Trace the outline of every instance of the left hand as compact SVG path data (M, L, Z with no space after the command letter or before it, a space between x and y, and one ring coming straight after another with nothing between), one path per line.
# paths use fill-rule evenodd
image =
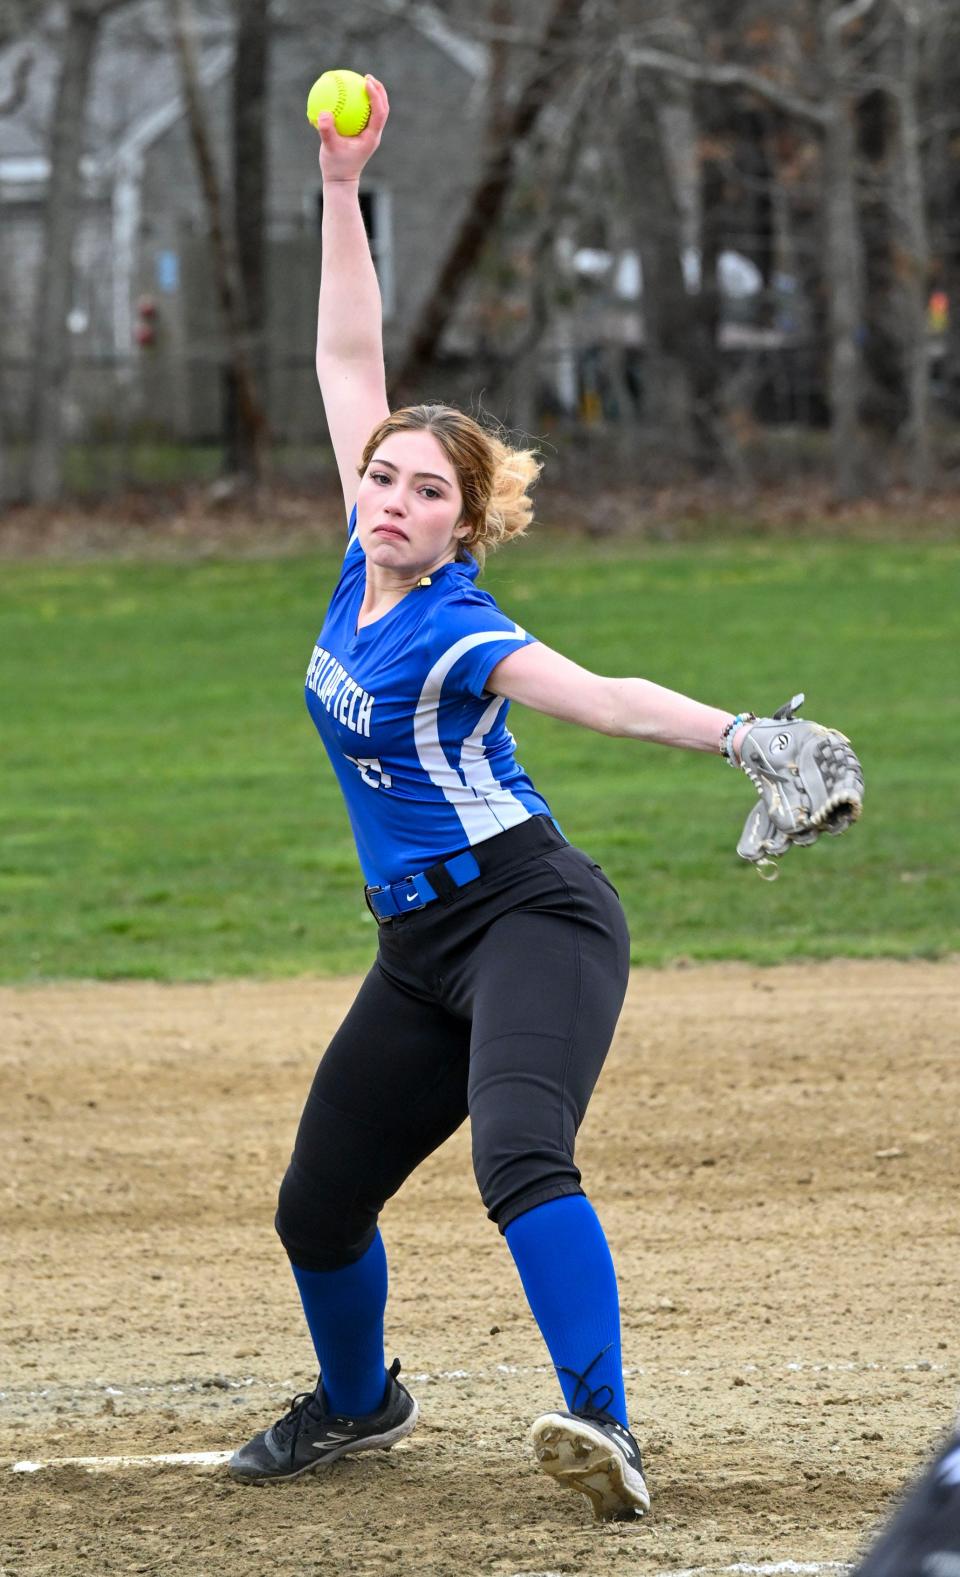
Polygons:
M777 874L776 860L793 844L812 844L824 831L835 836L846 830L861 814L864 792L863 770L845 734L799 718L794 714L805 698L800 694L770 718L756 719L742 737L739 748L741 767L755 785L760 799L748 816L736 850L739 856L755 864L768 879Z

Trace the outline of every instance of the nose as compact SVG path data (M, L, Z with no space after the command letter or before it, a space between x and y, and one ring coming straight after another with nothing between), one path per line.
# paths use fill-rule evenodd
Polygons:
M401 515L405 513L405 506L402 489L399 483L389 490L389 495L384 501L384 509L386 513Z

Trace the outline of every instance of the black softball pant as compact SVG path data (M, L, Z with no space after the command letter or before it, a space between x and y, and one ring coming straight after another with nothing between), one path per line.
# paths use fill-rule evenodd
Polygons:
M539 1203L582 1191L574 1156L575 1138L610 1044L625 993L629 964L628 930L617 894L598 866L564 839L549 820L538 816L472 849L483 874L472 884L411 914L380 924L378 957L319 1065L299 1126L294 1153L280 1190L276 1227L291 1260L304 1269L332 1270L358 1259L373 1241L381 1208L417 1166L470 1116L475 1175L490 1218L504 1231L512 1220Z

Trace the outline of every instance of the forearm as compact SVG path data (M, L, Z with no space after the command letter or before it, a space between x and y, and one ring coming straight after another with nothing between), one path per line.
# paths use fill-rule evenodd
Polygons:
M322 234L322 262L316 354L318 374L325 365L346 360L383 363L381 293L359 204L359 181L336 180L324 183Z
M584 668L540 642L534 642L500 660L488 676L487 687L490 691L559 719L584 726L601 733L694 750L719 753L725 729L735 720L734 714L705 704L642 678L604 677ZM747 725L741 723L733 733L732 746L735 759L739 762L739 744Z
M641 678L614 678L607 681L609 704L604 714L602 732L684 749L717 753L723 732L734 716L730 712L706 705L691 698ZM746 726L740 726L734 734L734 750L739 760L738 745Z

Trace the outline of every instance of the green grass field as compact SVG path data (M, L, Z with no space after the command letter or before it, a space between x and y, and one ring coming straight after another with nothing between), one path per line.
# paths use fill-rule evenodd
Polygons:
M239 974L329 973L366 967L375 945L343 808L302 700L302 679L337 564L328 547L309 558L167 564L18 562L2 568L3 811L0 850L0 975L6 982L65 977L196 979ZM731 542L679 547L541 541L513 547L492 563L486 583L512 615L542 638L600 672L641 674L719 705L770 710L803 687L810 715L845 728L863 759L869 788L864 820L846 837L787 855L778 883L766 885L733 852L754 791L717 759L605 739L514 708L520 759L546 794L567 835L604 864L624 898L639 964L677 959L940 955L960 948L956 767L960 712L957 651L960 551L956 546Z

